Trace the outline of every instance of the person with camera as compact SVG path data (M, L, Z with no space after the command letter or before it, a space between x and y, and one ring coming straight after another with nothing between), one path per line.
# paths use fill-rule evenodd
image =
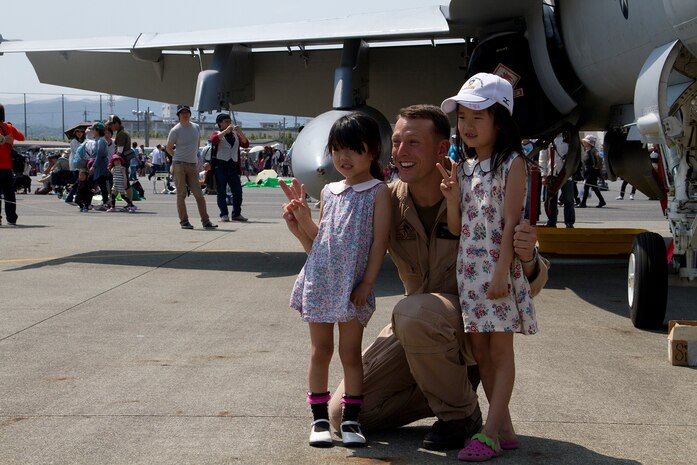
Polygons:
M220 218L221 222L236 221L244 222L248 219L241 215L242 195L242 188L240 178L240 148L249 148L249 142L239 126L233 124L229 114L221 113L215 119L220 131L214 131L210 139L212 143L211 156L211 163L216 181L217 197L217 202L220 212ZM231 188L232 198L232 213L230 216L227 201L227 186Z
M547 227L557 227L558 213L558 206L563 205L564 224L568 228L573 228L575 221L574 192L574 183L569 174L564 171L567 178L558 191L553 194L548 194L553 190L554 184L561 181L557 178L561 175L569 149L568 141L563 134L559 134L554 140L550 148L540 151L539 160L542 176L542 184L545 190L545 210L548 216ZM554 159L552 162L551 155L552 151L554 154Z

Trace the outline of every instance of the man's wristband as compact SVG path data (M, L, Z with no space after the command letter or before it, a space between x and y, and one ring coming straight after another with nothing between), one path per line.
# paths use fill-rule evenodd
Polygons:
M521 264L524 265L528 265L533 263L537 261L538 259L538 249L536 246L533 250L533 255L531 259L527 261L525 261L521 260Z

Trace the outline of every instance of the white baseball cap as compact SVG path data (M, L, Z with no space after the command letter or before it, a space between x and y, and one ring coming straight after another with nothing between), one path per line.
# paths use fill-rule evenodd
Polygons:
M513 88L509 81L493 74L485 73L477 73L464 83L457 95L444 100L441 105L441 109L447 113L454 111L458 104L474 110L481 110L498 103L505 107L512 115L513 109Z

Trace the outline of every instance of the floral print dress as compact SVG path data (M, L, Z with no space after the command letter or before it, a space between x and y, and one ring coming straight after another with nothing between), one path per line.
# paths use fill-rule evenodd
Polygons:
M349 185L342 181L328 184L323 191L323 213L318 232L306 262L297 278L291 295L290 306L300 312L303 321L317 323L347 322L356 318L365 328L375 309L375 297L372 291L365 306L358 308L350 301L351 292L363 279L367 266L369 254L373 239L373 218L375 199L381 181L374 179L355 185Z
M503 235L505 184L512 162L518 155L514 153L494 172L490 171L490 160L470 161L461 164L458 170L458 178L460 183L462 224L457 262L457 276L459 296L466 332L519 332L525 334L533 334L537 332L537 326L531 290L519 259L515 256L512 262L509 277L510 294L506 297L490 301L486 295L500 252Z

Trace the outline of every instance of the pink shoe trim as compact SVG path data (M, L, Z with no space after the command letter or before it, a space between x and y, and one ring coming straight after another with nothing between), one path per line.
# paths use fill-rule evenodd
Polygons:
M500 438L499 439L499 444L502 450L514 450L519 448L519 443L518 439L511 439L507 440Z
M501 455L501 450L500 445L497 449L498 441L494 442L492 439L481 433L479 433L474 435L472 439L458 454L458 460L469 462L482 462Z
M343 397L341 402L343 403L341 404L352 404L363 405L364 401L363 399L355 399Z

